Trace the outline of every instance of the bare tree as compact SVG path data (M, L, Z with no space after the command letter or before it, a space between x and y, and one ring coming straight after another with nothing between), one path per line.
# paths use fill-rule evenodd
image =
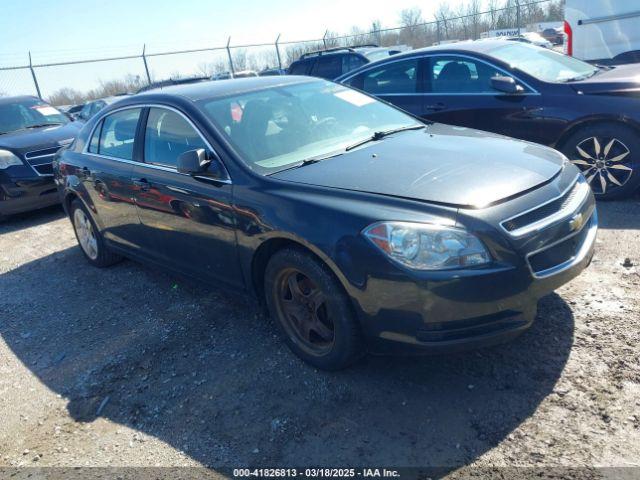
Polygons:
M438 6L435 15L435 19L439 22L441 34L444 38L440 38L440 40L446 39L450 38L449 34L450 34L449 30L450 24L449 20L453 15L450 7L448 3L444 2Z
M400 14L400 22L401 26L400 33L400 42L414 47L424 46L424 28L421 28L425 22L423 18L421 9L416 7L402 10Z
M466 12L470 17L470 22L471 34L473 39L478 39L480 35L480 27L482 20L480 13L481 11L481 4L480 0L469 0Z
M81 92L68 87L64 87L51 94L48 98L48 102L54 105L73 105L78 104L83 102L85 98L85 94Z
M232 55L232 59L234 70L237 71L247 70L248 66L247 52L246 49L234 49Z
M382 33L381 31L383 27L381 21L378 19L372 22L369 32L372 42L378 45L382 45Z

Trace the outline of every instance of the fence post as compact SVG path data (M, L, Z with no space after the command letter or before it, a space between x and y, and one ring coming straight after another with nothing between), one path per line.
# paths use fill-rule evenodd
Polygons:
M520 4L519 0L516 0L516 15L517 31L518 37L521 33L520 24L520 18L521 14L520 9Z
M277 57L279 68L281 70L282 70L282 66L281 57L279 50L279 41L281 34L278 34L277 38L275 42L275 46Z
M328 34L328 30L326 30L324 35L323 36L323 40L322 38L324 49L328 48L327 47L326 40L326 38Z
M40 89L35 72L34 68L33 67L31 54L29 51L29 66L32 76L33 80L36 90L38 98L42 99L42 97Z
M230 43L231 37L228 37L228 41L226 47L230 69L231 76L233 79L234 75L234 69L232 57L230 49Z
M142 57L146 74L147 80L148 80L148 84L151 85L151 79L146 57L146 44L143 44L143 48Z

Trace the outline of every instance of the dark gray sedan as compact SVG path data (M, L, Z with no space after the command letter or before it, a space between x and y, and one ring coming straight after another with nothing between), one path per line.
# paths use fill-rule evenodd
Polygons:
M195 277L205 288L214 284L249 293L265 304L288 345L300 357L319 368L336 369L350 364L366 352L435 352L502 342L524 331L535 318L538 299L576 276L588 265L593 253L597 224L594 197L579 170L561 154L549 148L470 129L421 123L395 108L349 88L309 77L265 77L179 86L130 97L101 111L87 123L74 144L59 154L54 168L59 191L87 260L97 267L109 266L125 255Z

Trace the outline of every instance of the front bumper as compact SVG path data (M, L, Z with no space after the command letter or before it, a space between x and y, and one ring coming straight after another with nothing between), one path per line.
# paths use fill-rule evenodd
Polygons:
M532 271L529 257L519 265L509 265L471 270L417 274L383 271L370 273L365 289L355 289L350 292L355 304L372 353L441 353L493 345L513 338L527 329L535 319L538 300L574 278L588 266L594 253L598 221L594 204L584 206L589 219L578 233L561 238L565 241L572 241L574 250L569 258L540 275ZM563 242L550 242L546 248L551 249ZM545 253L545 247L532 253Z
M0 172L0 215L10 215L20 213L58 204L60 201L53 178L48 176L37 176L21 178L15 178L9 177L5 172Z

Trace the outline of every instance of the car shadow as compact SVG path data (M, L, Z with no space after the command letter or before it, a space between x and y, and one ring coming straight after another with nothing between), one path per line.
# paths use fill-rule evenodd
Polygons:
M52 206L37 210L13 215L3 218L0 222L0 235L7 233L12 233L16 231L31 227L35 227L42 224L64 217L65 215L64 211L61 205Z
M617 229L621 230L640 229L640 192L634 196L624 200L614 201L598 201L597 206L599 217L599 227L605 229Z
M7 345L46 387L68 399L68 413L78 422L91 422L100 416L162 440L213 469L243 466L435 466L450 469L467 464L497 445L534 413L541 401L551 394L568 358L573 342L574 319L570 307L556 293L541 299L538 317L532 328L510 344L456 355L424 357L370 357L351 368L337 373L319 372L296 359L276 336L272 325L253 301L185 281L129 261L101 270L87 265L76 246L24 265L0 276L1 335Z

